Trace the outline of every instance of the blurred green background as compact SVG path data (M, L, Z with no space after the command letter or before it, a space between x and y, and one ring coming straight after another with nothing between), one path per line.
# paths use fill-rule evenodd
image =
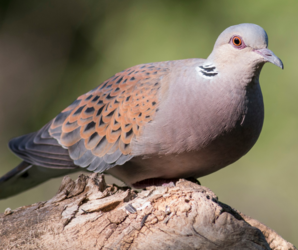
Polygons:
M298 102L297 58L298 22L298 1L275 1L271 0L255 1L241 1L223 0L219 1L137 0L116 1L112 0L26 0L1 0L0 5L0 156L1 161L0 176L14 167L21 161L8 150L7 143L11 138L37 130L56 115L78 96L93 88L112 75L128 67L141 63L199 57L206 58L212 50L215 40L222 31L229 26L245 22L255 23L263 27L269 35L269 48L284 61L285 68L284 72L272 64L265 65L260 78L265 104L265 121L262 133L256 145L247 155L233 165L201 179L202 184L213 190L222 201L269 226L294 245L298 245L298 194L298 166L298 114L296 106ZM61 179L56 179L12 198L0 201L0 212L9 207L13 208L49 199L57 190Z

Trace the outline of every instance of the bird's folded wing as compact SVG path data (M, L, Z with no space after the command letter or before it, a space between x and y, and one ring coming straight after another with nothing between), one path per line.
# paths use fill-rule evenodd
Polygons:
M25 161L31 164L44 167L57 168L78 168L74 164L72 159L69 156L68 150L62 147L57 141L57 140L51 137L48 130L52 122L50 122L43 127L39 131L22 136L13 139L9 142L9 146L12 151L21 158Z
M138 65L116 74L95 89L81 96L48 124L43 127L40 131L14 139L10 143L10 148L19 156L26 161L32 164L47 167L73 167L77 166L84 167L91 171L102 172L114 166L123 164L134 156L131 153L131 143L132 139L140 135L142 129L145 124L151 121L157 110L159 100L158 95L158 91L161 86L161 80L169 70L158 63L148 64Z

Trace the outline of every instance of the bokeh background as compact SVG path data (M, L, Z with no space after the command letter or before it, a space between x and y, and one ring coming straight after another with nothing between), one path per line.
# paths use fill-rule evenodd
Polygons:
M245 22L255 23L263 27L269 35L269 48L284 61L285 68L284 72L272 64L265 65L260 78L265 104L265 122L261 136L254 148L244 157L234 164L211 175L200 179L202 184L212 189L222 201L260 221L275 230L294 245L298 245L298 169L297 165L298 157L298 94L297 65L298 49L297 45L298 1L285 1L263 0L241 1L223 0L219 1L181 0L117 0L0 0L0 176L18 164L20 160L9 151L7 144L10 138L37 130L56 115L78 96L90 90L115 73L133 65L149 62L199 57L206 58L212 50L215 40L222 31L229 26ZM11 198L0 201L0 212L9 207L13 208L49 199L57 190L61 179L55 179L36 188Z

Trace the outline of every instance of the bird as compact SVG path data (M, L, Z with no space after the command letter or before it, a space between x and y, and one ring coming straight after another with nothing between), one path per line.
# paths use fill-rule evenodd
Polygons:
M256 142L261 132L264 119L264 107L262 94L259 82L259 76L264 63L269 62L283 69L283 63L268 47L268 37L266 31L256 24L244 23L226 28L218 37L211 53L206 60L198 58L150 63L136 65L114 75L92 90L82 95L38 131L12 139L9 143L9 147L22 161L18 166L0 178L0 198L3 199L31 188L51 178L82 170L93 172L110 174L133 188L143 188L150 185L160 185L181 178L198 178L214 172L233 163L246 154Z

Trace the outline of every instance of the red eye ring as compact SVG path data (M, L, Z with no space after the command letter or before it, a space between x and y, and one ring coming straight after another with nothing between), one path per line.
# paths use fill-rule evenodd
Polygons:
M240 47L242 45L242 41L240 37L236 36L234 37L233 37L232 41L235 46Z

